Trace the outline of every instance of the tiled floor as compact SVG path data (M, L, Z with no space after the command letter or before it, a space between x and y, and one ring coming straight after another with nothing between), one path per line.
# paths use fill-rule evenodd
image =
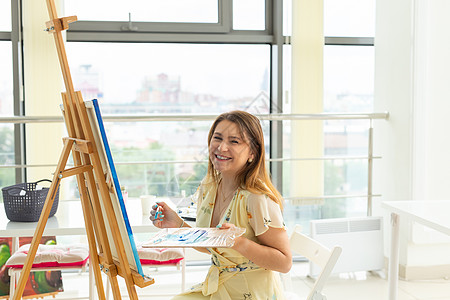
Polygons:
M327 283L324 291L329 300L380 300L387 299L387 293L388 285L387 280L378 274L369 272L359 272L357 273L349 273L332 276ZM399 281L399 287L398 300L450 300L450 280L434 280L430 281ZM175 294L179 292L181 279L180 272L173 267L162 267L157 270L152 268L148 270L149 274L155 278L156 283L144 289L136 288L141 299L159 299L164 300L172 298L167 295L163 296L162 294ZM63 273L63 280L65 292L58 294L57 299L72 299L76 297L88 298L88 274ZM302 262L300 263L295 263L291 271L292 285L295 289L296 298L289 299L305 299L313 282L306 276L308 265L307 263ZM203 280L208 270L208 266L187 266L186 285L188 287ZM123 280L119 279L123 298L127 298L127 293L124 285Z

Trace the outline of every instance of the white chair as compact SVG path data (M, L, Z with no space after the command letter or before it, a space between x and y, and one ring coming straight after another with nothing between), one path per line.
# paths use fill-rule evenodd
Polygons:
M301 226L296 225L290 239L290 245L293 252L301 255L308 259L310 263L314 263L320 267L321 271L315 280L314 284L306 300L326 300L326 296L322 294L322 291L326 282L334 267L342 251L342 247L336 246L332 249L329 249L318 242L301 233ZM283 281L287 290L286 296L291 299L293 298L291 278L288 274L282 274Z

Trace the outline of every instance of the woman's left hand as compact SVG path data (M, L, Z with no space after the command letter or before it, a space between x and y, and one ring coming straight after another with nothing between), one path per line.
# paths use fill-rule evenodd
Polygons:
M241 236L234 238L234 243L232 247L229 247L235 250L237 250L239 247L240 242L242 242L242 239L245 239L245 237ZM233 224L229 223L222 223L224 224L220 224L216 227L222 230L225 229L235 228L237 227Z
M284 228L275 228L269 227L267 231L257 236L259 243L253 241L242 236L235 238L235 243L231 248L261 267L283 273L287 273L290 269L292 265L292 255L289 244L289 239ZM226 223L217 228L226 229L236 227L234 224Z

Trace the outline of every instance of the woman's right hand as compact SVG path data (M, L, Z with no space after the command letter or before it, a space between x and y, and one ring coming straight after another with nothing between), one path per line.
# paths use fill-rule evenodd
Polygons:
M150 219L156 227L161 228L179 228L183 221L176 212L172 209L164 202L157 202L152 208L150 212Z

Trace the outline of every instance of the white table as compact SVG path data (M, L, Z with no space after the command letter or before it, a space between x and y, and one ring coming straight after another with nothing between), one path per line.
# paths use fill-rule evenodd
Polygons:
M389 285L389 300L396 300L398 293L398 281L399 259L399 232L400 218L413 221L434 229L450 236L450 200L429 201L388 201L382 203L382 207L391 212L391 243L388 275Z
M46 236L52 235L56 236L71 235L86 235L85 227L82 209L80 200L75 201L60 201L58 205L58 209L55 215L48 219L43 235ZM38 222L12 222L7 219L4 208L0 207L0 237L12 237L12 246L11 253L17 251L19 243L19 237L31 237L34 235ZM146 233L158 230L149 219L149 215L143 215L139 199L129 199L126 203L128 217L134 233Z

